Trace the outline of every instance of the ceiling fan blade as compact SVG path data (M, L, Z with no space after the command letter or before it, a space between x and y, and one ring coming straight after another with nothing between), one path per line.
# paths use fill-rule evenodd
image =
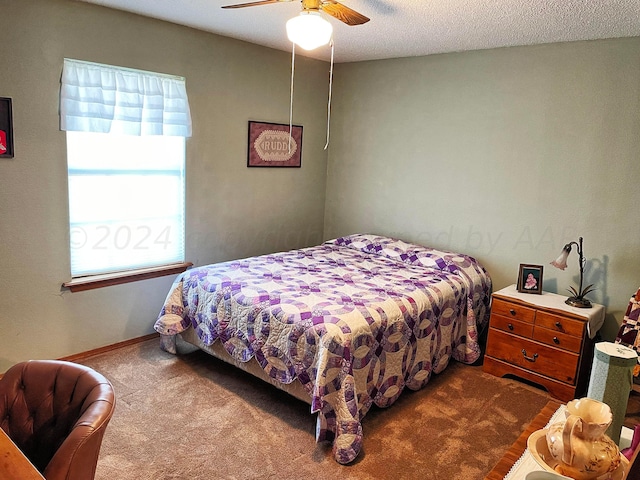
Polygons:
M245 3L228 5L223 6L220 8L227 9L231 9L248 7L255 6L285 2L289 2L294 0L260 0L258 1Z
M352 26L364 24L370 20L369 18L342 4L334 0L324 0L320 7L322 11L345 23L346 24Z

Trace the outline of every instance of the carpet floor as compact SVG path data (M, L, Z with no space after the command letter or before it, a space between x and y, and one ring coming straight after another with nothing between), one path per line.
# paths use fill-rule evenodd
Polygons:
M428 385L418 392L407 391L388 409L372 408L363 420L364 444L359 457L350 465L340 465L333 458L330 443L315 443L315 415L311 415L309 405L183 342L179 342L179 355L172 355L160 350L155 339L91 357L80 361L105 375L115 387L117 402L115 412L104 437L95 480L236 479L269 479L288 480L333 478L366 480L371 479L482 480L549 398L546 392L512 379L499 378L483 373L481 366L471 366L452 361L445 371L432 377Z

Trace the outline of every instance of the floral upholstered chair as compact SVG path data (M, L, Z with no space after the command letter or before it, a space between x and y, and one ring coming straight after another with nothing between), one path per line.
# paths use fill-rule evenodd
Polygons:
M640 289L638 289L636 293L631 298L622 323L618 332L615 342L633 349L640 355ZM640 374L640 365L636 365L634 372L634 383L637 381Z

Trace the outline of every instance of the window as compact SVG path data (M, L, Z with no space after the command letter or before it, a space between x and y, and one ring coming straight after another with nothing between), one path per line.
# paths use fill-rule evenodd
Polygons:
M184 163L185 137L169 136L138 136L68 131L67 136L67 149L69 197L71 272L73 277L175 263L184 262Z
M185 138L192 132L184 78L65 59L61 92L61 129L66 130L68 167L71 273L73 278L115 272L121 272L184 262L185 190Z

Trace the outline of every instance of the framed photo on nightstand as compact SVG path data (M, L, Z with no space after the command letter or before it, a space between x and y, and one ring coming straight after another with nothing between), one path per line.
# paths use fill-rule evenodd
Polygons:
M543 266L541 265L520 264L517 285L517 290L522 293L541 294L542 292Z

